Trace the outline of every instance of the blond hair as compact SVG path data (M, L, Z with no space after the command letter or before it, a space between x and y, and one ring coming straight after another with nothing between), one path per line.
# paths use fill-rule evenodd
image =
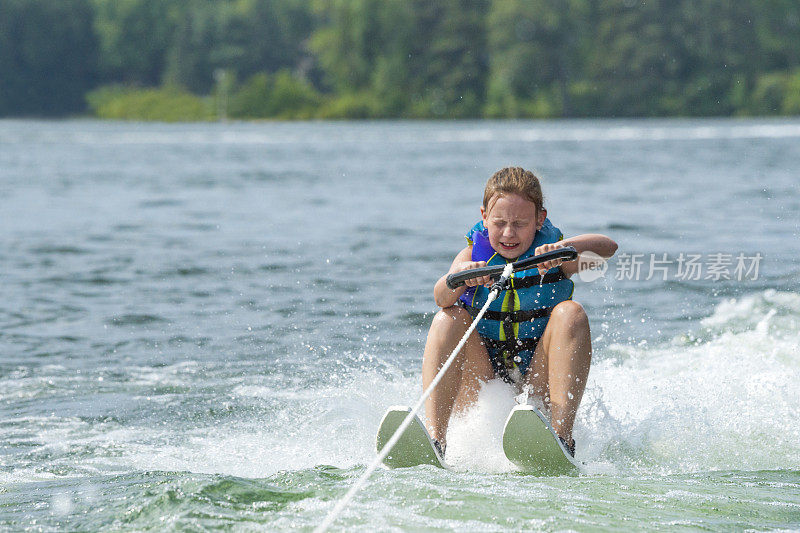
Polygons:
M535 174L520 167L506 167L495 172L489 179L486 185L483 201L484 210L488 212L490 209L490 203L493 205L496 198L505 194L517 194L534 203L538 211L543 211L543 194L539 180Z

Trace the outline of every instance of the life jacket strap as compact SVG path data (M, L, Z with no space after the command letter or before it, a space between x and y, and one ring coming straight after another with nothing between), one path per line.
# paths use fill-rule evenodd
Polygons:
M531 321L536 319L550 316L554 306L529 310L507 311L509 312L487 310L483 317L485 319L499 321L506 323L519 323ZM474 319L480 311L478 308L462 303L461 304L470 314Z
M517 338L504 341L488 338L482 338L481 340L485 343L487 347L497 351L502 354L504 352L514 355L522 351L535 351L537 345L539 341L539 337L534 337L532 338Z
M553 283L563 280L568 279L564 272L559 268L555 273L548 272L543 276L538 274L529 276L525 276L518 278L512 278L513 282L513 287L515 290L528 288L544 284Z

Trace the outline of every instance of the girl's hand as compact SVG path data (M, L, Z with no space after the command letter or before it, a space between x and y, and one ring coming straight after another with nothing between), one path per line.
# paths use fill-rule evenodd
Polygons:
M564 248L565 246L561 240L560 242L545 244L537 247L534 251L534 255L538 255L558 249ZM537 268L540 275L544 275L549 270L559 266L564 262L563 259L555 259L539 264Z
M486 266L486 261L480 261L476 262L472 261L465 261L454 266L450 273L460 272ZM465 285L468 287L472 287L482 285L489 287L493 284L492 276L482 276L475 278L465 280Z

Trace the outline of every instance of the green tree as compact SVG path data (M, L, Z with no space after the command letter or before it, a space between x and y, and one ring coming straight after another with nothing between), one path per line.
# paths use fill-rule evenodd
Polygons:
M747 2L742 8L747 10L752 21L757 39L757 47L760 53L757 65L759 70L763 72L785 71L800 66L800 3L795 0L762 0L757 3Z
M209 0L188 0L179 4L180 9L175 8L176 28L167 49L161 81L165 85L183 87L196 93L207 94L211 91L214 85L213 73L216 67L213 63L213 52L219 41L220 15L226 11L226 3L217 4Z
M647 2L630 2L626 0L610 0L598 6L597 40L587 68L588 78L595 89L593 98L587 99L587 103L599 116L655 116L662 113L662 98L672 96L678 88L681 77L687 68L685 50L680 39L676 39L675 32L682 32L681 9L680 3L667 0L651 0Z
M91 30L92 13L86 0L63 0L57 3L46 0L3 0L0 4L0 107L0 116L56 116L84 111L85 107L84 94L94 85L96 78L97 43Z
M572 116L573 112L569 87L580 75L580 59L578 55L581 45L588 37L586 20L591 5L582 0L494 0L488 18L488 45L491 72L488 92L486 112L489 116Z
M184 122L196 120L209 120L214 118L212 106L201 98L190 93L171 87L160 89L138 89L129 87L105 86L90 92L87 96L88 103L97 117L119 120L155 120L165 122Z
M321 24L311 37L310 46L325 73L324 82L337 93L354 93L371 87L372 73L384 42L381 36L389 31L380 15L387 6L396 7L396 2L390 0L384 4L383 0L352 0L329 3L325 2L315 3L316 12ZM401 32L406 31L408 21L398 21Z
M94 26L100 42L101 58L100 65L105 82L120 82L141 86L157 86L162 82L168 51L177 29L181 5L170 0L92 0L95 12Z
M207 95L221 89L213 73L226 72L227 94L251 101L241 108L267 106L257 116L390 117L465 117L638 116L794 113L797 106L797 73L800 68L800 4L795 0L703 0L353 0L0 0L0 115L56 115L83 110L83 95L98 85L170 89L164 92L125 93L126 108L133 109L145 102L183 102L183 116L202 115L187 94ZM110 88L117 106L124 96ZM238 91L234 80L248 80Z
M87 96L89 104L96 116L107 119L126 120L143 120L171 122L209 120L214 118L212 106L202 98L174 87L141 89L137 88L114 86L106 86L90 92Z
M415 0L416 22L415 48L412 52L411 72L417 74L412 79L412 93L415 99L412 110L416 115L429 116L472 117L480 115L486 91L488 60L486 52L486 28L485 21L489 6L486 0L449 0L433 3L422 0Z
M357 95L380 102L378 108L366 106L380 116L473 116L478 115L485 91L486 69L484 20L487 4L483 1L447 0L439 2L391 0L354 0L346 2L316 4L316 13L322 23L312 36L310 45L325 75L324 81L334 92L351 100Z
M679 30L673 32L672 38L682 46L685 62L673 91L673 97L677 104L661 106L664 114L705 115L730 115L736 108L746 106L745 95L753 87L762 55L751 16L756 10L753 5L745 2L729 2L725 0L707 0L703 3L684 0L681 4L680 23Z
M320 104L320 96L307 82L292 75L290 71L284 69L272 75L261 73L255 75L248 79L231 99L229 107L229 115L234 118L311 118Z
M308 63L309 55L305 48L305 44L311 33L313 20L310 8L304 0L234 0L227 9L217 8L222 15L220 23L221 31L217 46L212 52L212 61L216 66L233 69L242 80L260 72L275 72L286 67L295 70L303 78L311 67ZM213 6L218 6L219 2L211 2Z

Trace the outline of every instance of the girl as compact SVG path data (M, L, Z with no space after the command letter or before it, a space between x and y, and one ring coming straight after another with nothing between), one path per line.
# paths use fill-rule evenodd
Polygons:
M426 401L428 429L440 453L444 455L446 431L453 410L461 411L476 401L481 384L498 376L519 387L526 386L550 416L553 429L573 456L575 445L572 434L575 416L583 394L591 360L591 345L588 318L581 305L571 299L573 284L569 278L579 270L579 261L555 260L539 265L539 269L517 272L512 279L512 286L494 301L437 387ZM500 169L487 182L480 211L482 219L466 234L468 245L457 254L448 272L434 286L434 298L440 310L434 317L427 339L423 360L423 390L432 381L486 301L492 281L489 277L473 278L454 291L445 284L448 274L489 265L501 265L566 246L572 246L580 253L590 251L604 258L612 257L617 248L616 242L603 235L587 234L564 239L561 233L548 219L538 178L531 172L518 167Z

